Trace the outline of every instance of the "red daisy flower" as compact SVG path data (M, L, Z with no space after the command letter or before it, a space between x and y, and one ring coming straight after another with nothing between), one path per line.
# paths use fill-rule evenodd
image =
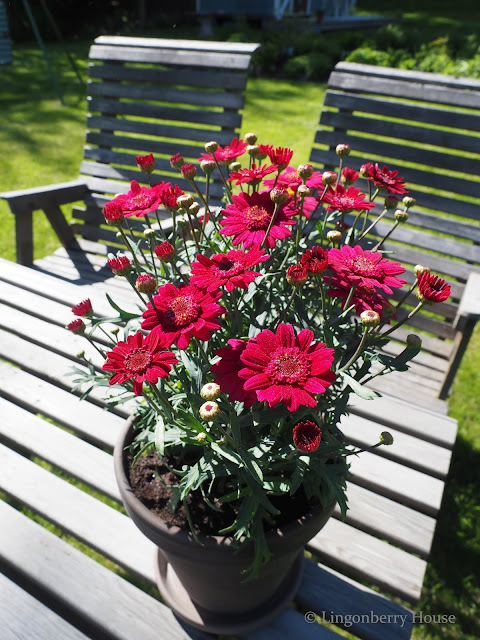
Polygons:
M237 185L244 183L255 185L259 184L265 176L271 174L278 168L274 165L266 166L268 165L259 166L257 167L253 162L251 169L242 168L237 171L232 171L228 180L232 181L235 180Z
M422 301L430 303L438 303L446 301L449 297L451 293L451 286L443 279L429 272L425 271L417 275L418 291L418 298Z
M279 171L283 170L288 166L293 155L293 150L286 148L281 147L273 148L273 146L269 146L267 152L270 160L272 164L276 165Z
M368 173L365 177L369 180L373 181L376 186L384 189L389 193L404 194L408 193L403 177L398 176L398 171L394 170L390 171L385 164L381 170L377 162L375 165L369 166Z
M131 183L131 190L126 194L120 194L115 198L115 202L121 205L123 213L125 217L130 217L135 215L139 217L144 216L151 212L155 212L161 205L161 196L164 184L163 182L153 187L140 186L138 182L134 180Z
M192 262L192 272L191 283L209 292L217 291L221 286L225 285L227 291L233 291L235 287L247 289L249 284L262 274L248 269L268 259L268 255L264 255L264 250L254 247L246 252L242 250L231 250L227 253L216 254L209 258L201 254L196 255L198 262Z
M92 307L91 300L88 298L78 303L72 307L72 312L77 316L83 317L84 316L91 316L93 312Z
M238 339L228 339L229 347L221 348L216 350L215 354L221 357L221 360L212 366L210 370L215 376L215 381L220 387L222 392L229 394L229 399L232 401L244 402L246 408L252 407L257 398L256 391L244 391L244 381L239 377L238 373L244 366L240 358L247 345L246 341Z
M226 165L230 164L234 159L244 154L247 147L247 142L243 140L239 140L237 137L232 140L231 144L224 147L219 146L215 152L215 157L219 164ZM200 158L197 160L200 162L204 160L211 160L213 154L206 153L202 153Z
M328 268L328 250L323 250L320 246L315 246L310 249L306 250L300 259L301 264L307 269L308 273L317 274L321 273Z
M170 164L172 168L179 168L184 164L184 160L181 154L177 153L170 158Z
M330 186L323 198L323 202L332 205L326 209L329 211L337 211L349 213L353 210L368 210L374 207L374 203L366 201L364 194L360 193L360 189L351 186L346 189L344 185L340 183L336 186L335 190Z
M112 350L106 354L107 359L102 368L105 371L111 371L115 372L109 381L109 385L121 384L129 380L134 379L134 395L141 395L144 380L156 385L159 378L167 378L173 365L179 362L173 353L165 350L166 345L162 337L153 332L146 337L140 332L133 335L128 336L126 342L119 341Z
M296 448L301 451L306 452L311 452L317 450L320 444L322 432L318 426L313 422L309 421L301 422L296 425L293 430L293 441Z
M385 309L385 305L389 304L387 299L383 293L372 287L357 286L351 299L351 304L355 305L355 312L359 316L362 312L372 310L378 313L382 317ZM351 290L351 283L334 276L323 278L331 288L327 291L327 295L331 297L343 299L342 310Z
M296 170L292 167L287 167L284 172L280 174L276 183L276 186L280 188L287 188L296 191L301 184L303 184L303 180ZM322 188L322 174L315 170L310 177L308 177L305 184L311 189ZM264 182L265 187L272 188L276 180L272 179L269 179Z
M338 275L340 279L346 281L350 287L354 284L360 287L373 288L380 288L388 294L393 294L391 287L401 288L406 282L405 280L395 277L406 270L397 262L392 262L384 258L381 253L364 250L358 245L352 247L345 245L340 249L330 248L328 258L330 268Z
M179 349L185 350L189 345L192 336L203 341L209 341L212 332L220 328L220 324L215 318L223 314L226 310L215 302L221 297L222 293L219 291L214 294L208 293L191 284L177 287L172 284L168 284L158 289L158 294L153 297L155 308L153 308L151 302L147 303L147 309L143 314L142 329L151 330L163 336L167 347L176 342Z
M314 333L309 329L302 330L296 338L291 324L280 324L275 335L271 330L265 330L259 333L254 340L249 340L241 358L246 367L240 370L238 375L246 380L243 387L247 391L256 391L258 401L268 402L270 407L275 407L281 402L285 403L288 410L293 412L303 405L314 408L317 404L313 394L322 394L337 377L330 369L334 358L334 350L325 347L324 343L312 344Z
M302 215L306 218L310 218L312 213L318 206L318 201L316 197L311 196L307 196L303 198L303 211ZM285 203L284 211L287 216L295 216L300 214L301 209L300 198L296 197L297 198L290 198L286 204Z
M224 228L220 230L220 235L234 236L232 242L235 246L242 243L245 248L253 246L260 246L264 240L268 228L275 209L275 205L270 198L269 191L260 192L254 192L250 195L243 192L237 196L232 196L233 204L228 205L222 212L225 216L219 223ZM280 206L266 241L266 246L271 249L275 246L276 240L281 240L292 235L291 231L288 227L296 224L291 218L291 213L287 215L283 206Z
M286 272L286 279L289 284L295 287L303 286L308 278L308 272L305 266L301 264L297 264L289 267Z

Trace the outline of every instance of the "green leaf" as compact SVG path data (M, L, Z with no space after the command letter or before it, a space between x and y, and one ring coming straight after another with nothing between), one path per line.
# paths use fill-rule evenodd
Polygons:
M138 318L140 314L134 314L126 311L120 308L113 300L108 293L106 293L106 297L110 305L113 308L118 312L122 320L128 320L136 318Z
M225 449L215 442L212 442L210 445L212 450L218 454L231 462L235 463L239 467L245 466L244 465L242 458L236 453L230 450Z
M165 424L163 420L162 416L159 415L155 429L155 434L154 438L155 442L155 446L159 456L163 457L165 453Z
M364 399L368 400L372 400L378 397L381 397L381 394L377 392L367 388L363 386L356 380L343 371L339 375L343 377L350 387L355 394Z

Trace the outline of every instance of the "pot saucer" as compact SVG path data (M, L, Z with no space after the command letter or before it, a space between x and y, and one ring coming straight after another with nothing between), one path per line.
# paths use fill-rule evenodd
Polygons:
M299 554L287 575L277 590L271 598L254 609L245 612L223 613L209 611L200 607L193 602L170 564L166 559L162 551L158 549L157 560L155 564L157 585L162 597L177 616L192 626L207 632L219 634L239 634L249 632L269 623L281 613L288 605L295 595L300 585L303 573L303 550Z

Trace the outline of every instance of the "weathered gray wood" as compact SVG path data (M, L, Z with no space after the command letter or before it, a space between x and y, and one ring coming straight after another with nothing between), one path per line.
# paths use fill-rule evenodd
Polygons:
M60 638L64 640L88 640L88 637L16 584L0 573L0 618L2 626L2 633L7 640L23 640L27 638L35 638L39 640L50 638Z
M456 322L456 327L461 326L465 319L478 320L480 317L480 274L476 273L470 273L463 296L458 309L458 318Z
M179 623L169 609L131 584L85 555L11 507L4 502L0 502L2 526L0 530L0 558L2 563L21 576L43 593L52 605L61 610L63 615L76 619L88 635L114 637L118 640L130 640L136 636L146 640L158 640L159 628L173 640L206 639L202 633L187 629ZM138 616L140 610L144 615Z
M36 187L14 191L3 192L0 197L8 201L13 213L17 214L42 209L51 205L61 205L67 203L75 202L82 199L86 195L87 189L85 181L81 178L76 180L42 187Z
M2 419L0 423L0 433L2 437L2 442L7 442L15 448L29 454L33 454L50 463L55 467L74 477L120 503L121 499L118 487L113 472L111 456L100 449L40 418L15 404L0 397L0 407Z
M345 522L363 531L403 549L419 555L424 558L428 558L430 551L436 523L435 519L406 506L353 483L350 480L347 484L348 509ZM340 509L336 507L334 514L337 519L342 520Z
M107 35L109 36L100 36L95 39L95 43L101 45L127 46L142 47L160 47L166 49L176 49L180 48L200 52L207 51L233 53L252 53L258 49L259 43L227 42L196 40L145 38L141 38Z
M379 585L390 592L400 596L411 602L419 599L426 565L424 561L363 532L357 530L334 519L330 519L322 530L307 545L322 561L324 557L330 566L353 578L369 581Z
M204 50L200 56L197 51L176 49L165 49L155 46L150 48L129 46L130 47L118 46L112 47L94 44L89 50L89 60L103 60L138 63L161 64L166 64L170 66L195 66L200 68L223 69L243 71L247 70L250 62L251 54L227 53Z
M33 220L32 211L23 211L22 213L18 213L15 217L16 258L18 263L27 266L32 265L34 249L33 244Z
M377 455L399 462L404 466L413 468L438 478L445 478L448 472L451 456L451 451L437 445L423 441L415 437L390 428L389 430L393 437L395 446L383 446L376 450ZM377 443L380 435L378 431L379 425L359 416L351 415L342 417L341 428L348 441L361 448L371 446Z
M418 408L411 404L409 397L406 393L403 399L388 397L377 398L373 401L364 400L355 395L351 395L349 406L352 412L382 424L387 428L392 427L403 432L450 449L453 448L457 431L457 424L455 420L440 413Z
M87 89L91 95L112 98L126 98L134 100L142 100L177 103L201 106L220 107L237 110L243 108L244 100L243 94L232 92L204 91L159 87L127 85L116 82L89 82ZM185 121L188 121L188 111L185 111Z
M385 598L379 594L352 580L347 579L339 573L308 560L305 564L303 582L297 595L297 599L305 609L316 611L320 618L326 622L335 620L335 614L342 616L350 616L349 620L351 625L347 630L351 633L370 640L377 640L410 638L413 618L411 611ZM373 619L372 612L379 616L389 616L381 623Z

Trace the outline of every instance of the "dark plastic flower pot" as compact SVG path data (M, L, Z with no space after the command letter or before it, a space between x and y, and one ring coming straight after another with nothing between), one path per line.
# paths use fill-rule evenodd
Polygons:
M250 565L252 560L252 549L235 553L232 547L232 538L224 536L200 536L203 546L196 542L189 531L165 523L145 506L134 494L127 478L125 448L131 442L133 434L132 422L129 418L122 430L114 451L115 472L124 504L131 518L139 529L158 546L157 584L162 597L178 616L193 626L210 632L227 634L248 632L271 621L286 607L295 594L301 581L303 565L303 547L326 523L334 509L334 503L327 509L316 507L299 519L266 534L268 544L272 557L257 579L245 581L242 571Z

